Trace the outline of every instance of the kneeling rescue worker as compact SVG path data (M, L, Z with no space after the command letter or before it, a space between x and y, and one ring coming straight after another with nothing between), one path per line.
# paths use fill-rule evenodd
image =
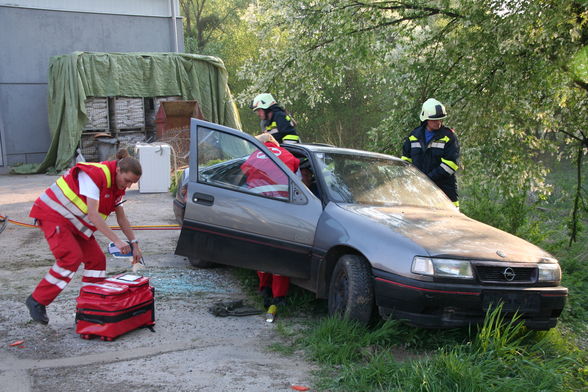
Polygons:
M458 193L455 173L458 169L460 149L457 137L453 129L443 126L443 121L447 116L446 110L443 104L435 99L431 98L423 103L420 115L421 124L410 133L403 145L401 158L411 163L424 173L448 196L455 206L459 208Z
M262 127L262 131L270 134L276 139L279 144L289 144L300 143L300 139L295 128L295 123L291 116L287 114L283 108L279 106L277 102L271 94L267 93L263 93L256 96L251 104L251 108L258 116L261 121Z
M30 213L42 230L56 261L26 301L32 320L44 324L48 323L46 308L59 294L71 280L83 261L85 268L82 279L82 285L92 285L104 280L106 276L106 258L93 234L97 229L110 240L124 253L133 252L133 265L141 260L142 252L122 206L125 190L138 181L142 173L140 162L133 157L125 157L119 160L96 163L78 163L64 174L35 201ZM121 240L104 221L114 210L118 224L130 243Z

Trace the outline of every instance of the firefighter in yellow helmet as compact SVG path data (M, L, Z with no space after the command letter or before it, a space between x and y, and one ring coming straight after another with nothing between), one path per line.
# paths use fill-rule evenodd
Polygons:
M404 142L402 152L402 159L410 162L429 177L450 199L459 208L457 185L455 173L458 169L460 149L457 137L453 129L443 126L443 120L448 116L443 104L436 99L430 98L423 103L420 115L421 124L411 132Z
M251 108L258 116L262 123L262 131L270 133L280 144L285 144L300 143L300 139L296 131L294 121L277 102L271 94L267 93L263 93L256 96L251 104Z

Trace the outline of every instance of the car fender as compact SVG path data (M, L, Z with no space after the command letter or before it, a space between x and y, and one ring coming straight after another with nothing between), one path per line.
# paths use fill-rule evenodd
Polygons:
M367 259L373 268L408 277L415 277L410 271L412 260L415 255L429 255L425 249L408 238L392 230L388 227L351 211L344 209L336 203L330 202L325 208L318 223L315 238L315 251L320 257L321 265L316 272L320 275L317 280L319 286L322 282L328 284L331 273L339 257L346 253L352 253L361 255ZM325 289L318 287L317 294Z

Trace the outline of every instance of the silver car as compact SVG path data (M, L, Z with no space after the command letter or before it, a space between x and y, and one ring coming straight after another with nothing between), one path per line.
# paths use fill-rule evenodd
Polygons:
M365 323L376 315L406 320L414 325L426 327L455 327L481 322L488 308L501 303L506 314L520 313L528 328L547 329L555 326L569 291L560 285L561 271L558 262L547 252L517 237L472 219L459 212L445 195L429 179L410 164L392 156L323 145L283 145L314 174L314 183L305 185L299 173L292 173L281 160L250 135L215 124L193 119L191 125L191 141L190 168L174 202L175 213L183 223L175 254L187 256L196 267L217 263L290 276L293 283L327 299L329 312ZM256 172L256 181L251 181L251 170L244 174L243 165L252 157L265 165Z

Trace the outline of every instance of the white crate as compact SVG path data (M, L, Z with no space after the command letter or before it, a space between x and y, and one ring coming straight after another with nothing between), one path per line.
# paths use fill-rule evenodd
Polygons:
M109 115L108 98L104 97L89 97L84 101L86 113L88 120L84 127L85 130L109 130Z
M144 98L115 97L111 99L111 109L110 107L112 122L112 128L116 130L135 129L139 128L144 130L145 126Z

